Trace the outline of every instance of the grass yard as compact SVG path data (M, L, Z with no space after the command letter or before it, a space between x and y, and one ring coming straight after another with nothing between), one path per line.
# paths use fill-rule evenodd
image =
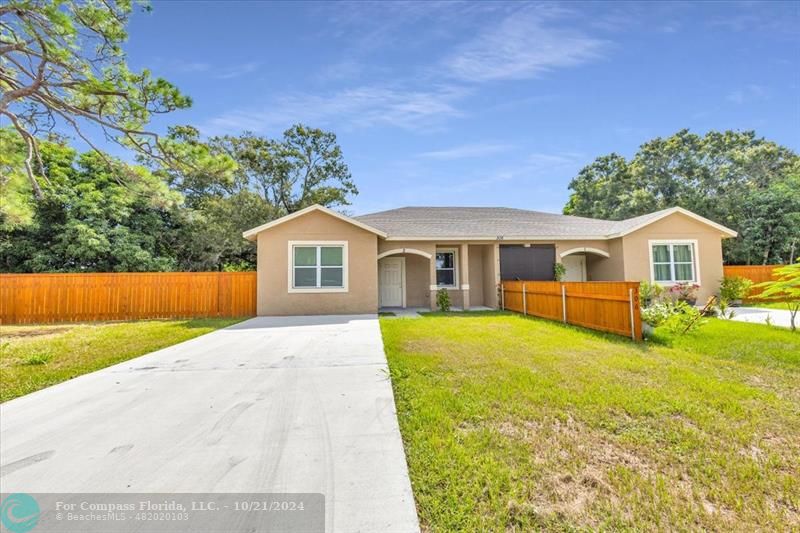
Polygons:
M744 305L744 307L755 307L760 308L773 309L788 310L789 308L786 302L773 302L765 301L763 302L749 302Z
M19 326L0 326L0 402L8 400L78 376L193 338L240 321L239 319L194 319L190 320L151 320L131 322Z
M658 330L656 340L645 344L517 315L460 313L451 315L429 315L420 319L381 319L381 323L414 492L423 528L433 531L467 530L520 531L535 529L560 530L796 530L800 528L800 334L756 324L711 320L691 337L673 338Z

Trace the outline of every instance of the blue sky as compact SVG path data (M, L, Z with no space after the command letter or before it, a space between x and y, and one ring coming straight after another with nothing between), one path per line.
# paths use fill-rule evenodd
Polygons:
M358 214L407 205L508 206L559 212L567 199L569 179L596 157L614 151L630 157L642 142L686 127L701 133L711 129L747 129L800 151L800 3L536 3L356 3L154 2L152 12L136 14L130 26L129 61L134 68L146 67L176 84L195 101L192 109L169 115L168 123L197 125L205 135L237 134L245 130L276 137L296 121L335 132L360 192L347 211Z

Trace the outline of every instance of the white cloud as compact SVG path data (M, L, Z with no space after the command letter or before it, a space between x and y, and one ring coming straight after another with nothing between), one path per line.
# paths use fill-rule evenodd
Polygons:
M446 86L421 91L385 86L362 86L323 96L310 94L296 94L280 97L259 109L236 110L214 118L201 129L208 134L235 133L244 130L261 132L274 128L285 128L298 121L322 125L333 122L352 128L368 127L383 124L409 129L431 128L436 126L443 118L460 116L461 112L455 108L454 103L466 94L463 89Z
M259 64L255 62L250 62L231 66L222 69L214 75L215 78L224 80L231 79L255 72L259 68Z
M496 27L482 33L478 37L462 46L453 54L445 59L444 66L451 76L465 81L478 82L497 80L514 80L535 78L554 68L577 65L600 57L608 42L593 38L579 31L553 27L552 21L564 12L534 8L524 10L507 17Z
M189 73L206 72L211 68L211 64L200 62L176 62L173 68L179 72L185 73Z
M508 144L483 142L485 143L481 143L467 144L442 150L425 152L420 154L419 157L438 160L454 160L481 157L506 152L514 148Z
M751 84L742 88L734 90L727 95L726 99L731 102L740 105L744 104L748 102L767 99L768 97L768 93L767 89L759 85Z
M164 68L168 71L190 74L210 74L212 78L224 80L238 77L250 73L255 72L261 66L256 62L250 62L220 67L204 62L178 61L172 61Z

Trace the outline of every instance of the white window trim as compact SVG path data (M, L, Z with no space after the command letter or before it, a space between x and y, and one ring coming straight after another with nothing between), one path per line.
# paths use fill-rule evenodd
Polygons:
M650 268L650 282L666 286L672 286L681 283L693 283L701 286L699 251L698 239L663 239L659 240L648 240L648 253ZM653 246L658 245L669 245L673 244L692 244L691 250L693 262L693 270L695 279L688 281L655 281L655 267L653 259ZM674 279L674 260L671 253L671 262L672 276Z
M308 294L315 293L344 293L349 292L348 287L349 276L348 259L349 255L348 250L348 241L290 241L288 243L288 293L304 293ZM342 267L343 271L343 287L294 287L294 246L341 246L343 255Z
M436 259L435 254L442 253L448 253L452 252L454 254L453 265L454 279L453 284L441 285L437 282L436 289L446 288L447 289L459 289L459 261L458 248L436 248L433 259L435 274L438 269L435 264Z

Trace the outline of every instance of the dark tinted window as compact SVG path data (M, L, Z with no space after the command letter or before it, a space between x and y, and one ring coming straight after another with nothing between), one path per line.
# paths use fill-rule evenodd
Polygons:
M528 247L512 245L500 245L500 252L501 280L553 280L554 276L555 249L554 245L532 245Z

